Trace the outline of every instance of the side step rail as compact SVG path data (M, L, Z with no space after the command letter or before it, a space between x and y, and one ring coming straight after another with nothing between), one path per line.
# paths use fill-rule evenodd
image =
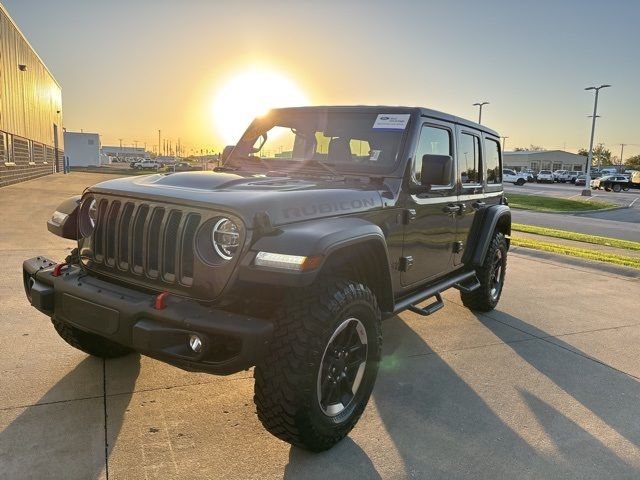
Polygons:
M443 308L444 304L440 293L439 292L434 295L436 300L431 304L424 307L419 307L416 305L410 305L407 309L417 314L422 316L426 316L430 315Z
M466 281L469 283L460 282L453 285L453 287L460 291L464 293L470 293L476 290L481 287L480 281L478 279L476 275L472 275L474 276Z
M453 287L458 288L456 285L464 283L472 279L477 279L475 272L464 272L456 274L437 283L421 291L416 292L395 302L393 314L398 314L404 310L408 309L417 313L415 309L423 311L428 311L433 305L433 309L427 315L438 310L443 307L442 299L440 295L443 291ZM422 309L415 305L435 296L437 300L431 305Z

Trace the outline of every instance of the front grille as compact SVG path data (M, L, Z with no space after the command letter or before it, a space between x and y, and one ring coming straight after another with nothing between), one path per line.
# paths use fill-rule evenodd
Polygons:
M98 199L98 217L96 227L91 238L91 246L88 250L84 249L84 254L88 254L94 269L133 278L138 283L144 283L156 286L160 283L186 287L193 285L195 255L194 254L196 233L203 220L200 213L184 210L178 207L102 197Z

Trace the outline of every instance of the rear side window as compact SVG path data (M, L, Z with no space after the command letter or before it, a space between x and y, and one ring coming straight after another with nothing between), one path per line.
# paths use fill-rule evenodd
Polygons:
M480 169L480 138L474 135L462 133L460 137L460 147L458 151L458 163L460 174L460 179L462 184L477 184L481 182Z
M486 174L487 184L498 184L502 182L500 167L500 147L497 141L485 137L485 156Z

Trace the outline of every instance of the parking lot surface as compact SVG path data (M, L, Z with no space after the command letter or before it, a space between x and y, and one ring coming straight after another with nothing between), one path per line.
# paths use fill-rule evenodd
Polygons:
M264 432L254 413L251 371L222 377L184 372L138 354L104 362L74 350L59 339L47 318L30 307L23 295L21 273L21 260L41 253L60 260L74 244L48 234L44 222L62 199L107 176L86 174L47 177L0 189L0 259L0 323L0 478L131 479L218 479L434 478L565 479L640 478L640 354L639 280L589 267L566 264L558 257L537 258L511 251L503 298L497 310L481 316L462 307L457 292L445 293L446 308L427 318L405 313L384 322L384 354L372 400L352 434L329 452L315 455L289 446Z

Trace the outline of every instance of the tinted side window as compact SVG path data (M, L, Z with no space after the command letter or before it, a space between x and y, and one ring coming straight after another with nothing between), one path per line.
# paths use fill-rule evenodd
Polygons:
M485 138L485 159L487 184L496 184L501 183L500 160L500 147L497 141L491 139Z
M462 133L460 137L460 147L458 153L458 161L461 183L464 184L475 184L480 183L480 138L470 134Z
M451 132L443 128L424 125L422 128L414 162L414 179L419 183L421 178L422 160L423 155L429 154L434 155L451 155Z

